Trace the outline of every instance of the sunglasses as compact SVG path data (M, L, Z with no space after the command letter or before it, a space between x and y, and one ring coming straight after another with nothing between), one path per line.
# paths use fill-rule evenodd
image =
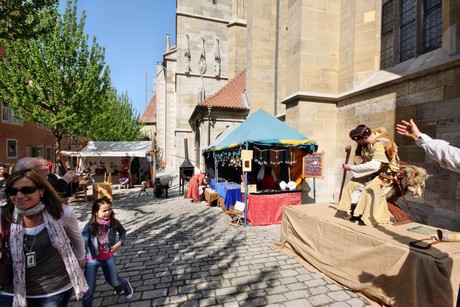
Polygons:
M38 190L38 187L34 186L25 186L19 189L15 188L9 188L5 189L5 193L10 196L14 196L19 192L20 192L24 195L32 194Z

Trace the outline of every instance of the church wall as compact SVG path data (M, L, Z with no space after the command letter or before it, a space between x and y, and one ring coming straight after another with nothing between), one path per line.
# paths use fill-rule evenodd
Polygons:
M173 144L171 148L171 159L174 165L173 169L177 171L185 156L184 139L188 140L188 152L189 158L196 160L200 142L194 139L196 135L191 128L188 121L195 107L198 103L214 94L228 82L228 69L227 60L228 56L227 27L230 15L230 0L217 1L214 5L212 1L191 1L177 0L176 29L177 66L174 83L175 107L170 110L173 114L169 113L165 116L170 116L173 120L168 128L169 141ZM207 133L198 133L200 141L207 140ZM199 171L199 161L195 161L194 165ZM220 65L216 59L217 54L220 58ZM190 57L185 56L188 52Z
M343 173L341 167L345 160L345 146L352 145L352 154L356 144L347 137L350 130L359 124L365 124L372 128L384 126L394 138L399 150L400 159L425 168L430 176L426 183L426 189L422 198L406 197L410 204L410 212L400 198L398 204L403 208L416 220L430 225L460 230L460 227L456 221L460 218L460 195L457 191L460 184L460 174L440 168L439 164L425 156L424 151L411 140L395 134L395 125L403 119L407 120L413 118L421 130L434 138L444 139L454 146L460 147L460 79L460 58L449 63L443 68L435 67L414 75L402 76L396 80L388 81L338 99L336 107L325 99L315 98L316 102L306 100L288 103L286 116L287 121L306 135L316 140L320 146L318 151L325 151L325 180L316 180L318 202L325 201L337 202ZM302 120L301 114L308 115L308 119ZM351 178L351 174L347 174L347 180Z
M457 60L449 60L438 66L436 56L421 62L402 63L402 67L410 68L404 75L392 70L379 71L380 49L381 1L326 0L322 1L300 0L280 1L278 55L277 67L275 59L276 35L276 0L239 0L217 1L217 7L210 1L190 1L178 0L177 27L177 69L172 86L176 96L174 109L167 109L174 125L169 141L177 153L183 153L183 139L194 136L187 121L197 102L198 88L204 83L207 97L218 90L242 68L246 67L247 93L252 113L261 107L273 115L276 96L277 115L283 115L287 123L318 142L320 151L325 151L325 178L315 180L317 201L337 201L343 173L342 167L345 157L345 145L354 145L348 138L349 130L363 122L372 127L385 126L393 136L395 123L404 118L415 117L431 136L446 138L459 147L458 111L459 71ZM396 137L402 159L422 165L435 175L427 181L427 189L423 199L410 199L415 214L423 220L433 224L451 215L459 217L458 198L458 175L441 169L408 140ZM459 6L457 0L442 0L443 38L442 48L449 57L459 54ZM197 60L200 50L201 37L205 38L207 59L217 36L227 38L220 41L222 56L221 76L218 80L212 73L213 57L209 56L208 69L202 83ZM191 52L190 73L185 75L186 64L184 58L185 34L189 34ZM205 122L200 128L200 141L207 140L207 127ZM224 125L215 122L212 138ZM241 6L247 8L247 14L242 10L236 13ZM311 188L314 182L307 180Z
M248 2L248 43L247 48L248 52L247 59L247 75L246 79L247 89L247 94L251 109L254 112L261 108L272 114L274 113L274 62L275 31L275 0L254 0Z
M228 77L230 81L233 78L246 68L247 58L247 23L246 19L247 9L247 1L243 0L231 0L231 14L228 26L227 40L228 44Z

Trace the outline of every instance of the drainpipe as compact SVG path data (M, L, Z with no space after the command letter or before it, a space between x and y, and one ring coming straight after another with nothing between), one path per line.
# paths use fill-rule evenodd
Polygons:
M280 4L279 0L277 0L276 3L276 23L275 48L275 59L274 80L274 115L276 118L277 114L277 105L278 85L278 55L279 35L279 10Z
M211 130L211 111L212 107L208 107L208 147L210 146Z
M165 82L164 89L164 94L165 114L164 119L165 125L165 129L164 133L165 135L165 139L164 158L165 163L168 156L167 153L168 138L167 133L168 129L167 124L168 124L167 120L168 116L167 106L168 108L167 99L167 71L165 65L165 61L163 61L162 64L163 69L164 73L164 84Z

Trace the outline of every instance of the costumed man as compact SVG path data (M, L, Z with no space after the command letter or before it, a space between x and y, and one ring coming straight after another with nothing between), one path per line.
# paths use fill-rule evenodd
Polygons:
M344 164L343 169L347 171L352 171L353 177L348 183L340 200L338 206L338 210L347 214L345 218L355 221L361 221L365 224L371 226L375 226L381 223L390 223L390 215L386 200L387 193L391 190L393 183L393 173L399 170L399 166L396 146L384 128L378 128L371 131L366 125L359 125L349 133L350 138L356 141L358 145L356 150L355 165ZM361 191L360 195L355 208L352 208L352 195L355 190Z
M206 185L207 185L207 178L205 174L204 173L200 173L191 177L189 181L186 196L185 198L192 198L191 202L200 202L201 200L200 187Z

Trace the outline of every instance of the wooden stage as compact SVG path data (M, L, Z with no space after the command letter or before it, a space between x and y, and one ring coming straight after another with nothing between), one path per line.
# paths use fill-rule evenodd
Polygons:
M431 232L435 232L436 228L414 223L399 225L388 224L376 227L359 225L336 216L336 204L328 203L294 206L285 206L282 222L280 242L274 244L289 254L293 253L321 272L343 285L364 295L378 304L397 306L455 306L460 279L460 242L441 242L433 244L428 250L409 246L409 242L429 237ZM419 233L407 230L418 226Z

